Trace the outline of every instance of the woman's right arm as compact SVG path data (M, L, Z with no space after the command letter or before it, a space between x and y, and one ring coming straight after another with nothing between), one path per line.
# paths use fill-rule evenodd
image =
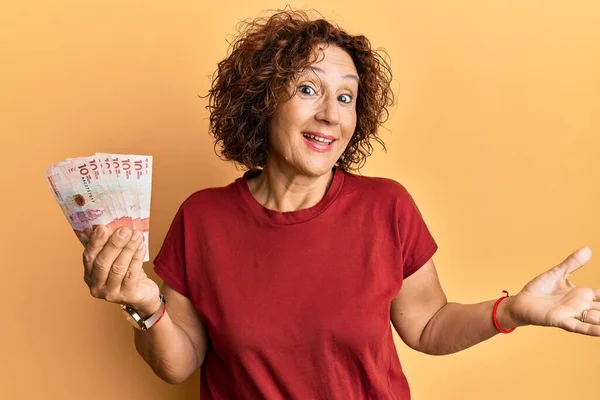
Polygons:
M142 318L147 318L160 308L159 290L158 285L146 275L142 267L146 246L143 242L141 232L122 227L113 233L107 226L97 226L83 254L84 278L92 296L113 303L128 305L136 310ZM189 378L201 365L205 357L207 345L207 334L191 301L164 283L163 292L167 303L166 311L161 320L146 331L135 329L135 344L138 351L159 377L169 383L180 383Z

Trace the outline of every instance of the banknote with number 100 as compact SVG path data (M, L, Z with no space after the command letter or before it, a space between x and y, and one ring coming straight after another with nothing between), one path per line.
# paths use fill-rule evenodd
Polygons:
M68 159L51 165L46 172L46 180L61 209L81 243L86 245L96 225L107 225L113 232L123 226L143 232L147 248L144 261L149 261L149 224L152 182L152 156L125 154L96 153L95 155Z

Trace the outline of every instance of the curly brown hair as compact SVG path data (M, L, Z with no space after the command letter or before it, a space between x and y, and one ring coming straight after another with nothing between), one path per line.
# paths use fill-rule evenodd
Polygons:
M360 77L356 106L357 122L355 131L345 151L338 160L336 165L345 170L360 169L373 150L371 141L376 140L385 149L385 145L378 135L378 127L389 118L388 107L394 103L394 96L390 87L392 76L390 64L378 52L387 53L383 50L372 50L369 40L363 35L351 35L336 25L322 18L312 20L306 11L290 10L285 9L270 16L243 21L231 46L231 54L219 63L213 77L209 92L210 132L215 138L215 148L221 144L221 157L253 170L263 168L267 161L268 147L268 122L280 102L288 100L295 94L285 90L299 72L316 61L314 49L318 45L337 45L349 53Z

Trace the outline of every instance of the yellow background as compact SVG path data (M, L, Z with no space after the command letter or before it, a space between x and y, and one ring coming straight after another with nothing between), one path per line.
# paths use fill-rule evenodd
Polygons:
M213 154L204 100L216 63L225 56L237 22L287 4L273 1L68 1L14 0L0 4L0 107L2 207L2 312L0 316L0 397L4 399L198 399L198 373L184 385L171 386L157 379L133 349L132 330L116 306L91 298L82 279L81 248L45 184L43 172L50 164L66 158L101 152L152 154L155 158L150 253L155 256L178 205L194 190L228 183L242 173ZM291 2L292 7L315 8L353 33L362 33L390 53L398 102L381 133L389 152L377 150L362 172L397 179L411 191L441 248L435 257L442 283L450 301L475 302L501 297L503 288L515 295L528 280L556 264L582 245L600 252L598 200L600 173L596 158L600 147L600 4L596 1L406 1L376 0L351 2L332 0L308 3ZM450 356L435 357L419 354L396 342L415 399L557 399L598 398L598 366L600 339L566 333L558 329L526 327ZM576 284L600 287L600 264L594 259L572 278ZM145 269L154 278L150 262Z

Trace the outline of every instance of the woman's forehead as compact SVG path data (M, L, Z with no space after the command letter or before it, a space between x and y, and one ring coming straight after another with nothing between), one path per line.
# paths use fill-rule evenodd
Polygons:
M334 67L337 67L341 69L347 68L351 72L356 73L356 67L352 58L347 51L338 45L331 44L326 46L325 45L317 46L312 54L316 57L316 60L309 65L323 69Z
M344 50L336 46L332 49L333 45L327 48L322 50L316 61L312 62L303 69L299 71L296 77L299 78L308 75L322 79L332 79L353 80L358 83L359 79L356 67L350 55Z
M318 79L320 81L334 81L338 80L343 83L354 84L359 85L359 78L354 69L352 73L344 73L338 69L331 69L327 70L315 65L310 65L302 72L297 75L296 80L301 79L308 76L314 78Z

